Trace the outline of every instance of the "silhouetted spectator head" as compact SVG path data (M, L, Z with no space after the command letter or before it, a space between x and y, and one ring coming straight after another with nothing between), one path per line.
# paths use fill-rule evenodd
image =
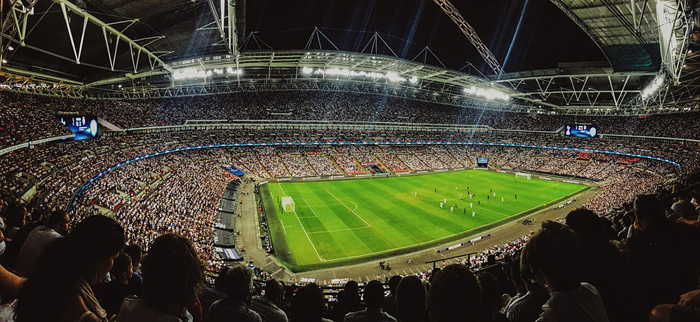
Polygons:
M214 280L214 284L216 287L225 288L226 275L228 271L231 268L228 266L226 266L220 270L216 278Z
M439 272L442 269L438 267L437 267L432 270L429 278L429 282L433 283L432 282L435 277Z
M65 211L61 210L55 210L49 215L48 220L46 226L52 229L65 237L68 233L70 221L69 215Z
M7 229L15 227L19 227L19 228L23 227L26 223L27 211L26 207L18 203L8 203L8 206L4 208L4 212L2 216L6 218L6 223Z
M110 273L113 279L126 283L131 277L133 273L132 261L129 255L122 251L115 260Z
M129 245L125 246L124 251L124 252L130 256L134 270L138 269L138 267L141 262L143 254L143 251L139 245L138 245L132 244L134 245Z
M501 297L502 292L500 292L499 284L497 278L492 274L488 272L481 272L477 277L481 291L481 298L483 310L483 314L486 314L487 316L491 316L498 313L502 302Z
M395 295L396 294L396 290L402 278L400 275L395 275L390 278L388 283L389 285L389 289L391 293L391 294Z
M633 205L637 225L642 231L656 225L662 224L666 221L665 214L665 210L662 202L657 199L655 195L640 195L635 198Z
M452 264L437 273L432 282L427 301L427 310L432 322L455 321L479 321L482 314L482 309L479 285L475 276L466 266L456 264Z
M600 238L602 233L602 228L600 218L592 211L584 208L581 208L570 211L566 218L566 225L570 227L582 240L590 240Z
M183 308L192 303L200 292L205 281L204 267L192 243L187 238L170 233L159 236L152 244L143 262L142 266L144 285L144 299L147 305L158 310L163 311L174 308Z
M265 297L274 303L279 305L282 299L283 291L283 286L280 282L275 279L271 279L266 282L265 289Z
M352 280L347 282L344 286L345 295L347 300L352 301L356 300L359 301L359 287L357 282Z
M248 298L253 288L253 273L251 269L242 265L235 265L230 268L226 274L226 281L225 285L228 297L235 302L240 301L246 301Z
M299 289L292 299L291 304L290 320L293 322L318 322L322 320L324 308L324 298L322 289L314 283L311 283Z
M76 225L70 237L60 238L50 243L46 249L39 258L35 269L31 276L23 285L20 291L16 308L16 321L51 321L64 314L65 308L78 301L80 287L84 284L83 280L92 285L100 281L112 268L114 262L124 246L124 229L115 221L105 216L95 215L85 219Z
M372 280L365 286L364 293L364 301L367 307L371 309L376 309L380 308L382 303L384 299L384 289L382 283L376 280Z
M423 321L426 315L426 290L420 278L416 276L409 276L402 278L397 288L396 295L397 308L399 321L406 322Z
M72 232L71 237L77 255L76 262L78 269L84 272L84 275L89 283L94 284L100 281L110 270L116 258L123 249L125 244L125 237L124 230L119 223L112 219L101 215L95 215L86 218L76 225Z
M525 246L522 252L521 265L522 271L526 268L534 275L539 282L547 286L550 291L557 290L567 290L580 286L579 269L582 259L582 248L580 240L576 234L568 226L552 221L545 221L542 225L542 229L532 236Z

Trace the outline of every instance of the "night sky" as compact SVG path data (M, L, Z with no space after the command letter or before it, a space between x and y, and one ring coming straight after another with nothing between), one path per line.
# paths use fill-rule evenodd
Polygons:
M248 0L246 33L256 30L260 38L277 50L303 48L316 25L342 50L361 51L376 31L383 37L400 58L412 59L426 46L430 47L448 68L459 69L469 61L488 74L493 73L454 22L432 0L353 0L268 1ZM548 0L451 0L453 4L496 56L499 62L506 72L553 68L560 62L605 61L604 57L598 47L562 12ZM383 54L391 54L381 44L378 51ZM425 62L431 64L440 64L429 56ZM333 48L322 39L323 49ZM257 49L257 45L250 43L246 49ZM315 41L311 48L320 48ZM417 60L423 61L424 55Z

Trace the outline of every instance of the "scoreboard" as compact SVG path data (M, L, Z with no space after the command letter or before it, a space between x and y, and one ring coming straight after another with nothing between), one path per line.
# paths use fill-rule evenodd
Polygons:
M488 157L484 156L481 156L477 157L477 166L480 167L487 167L488 165Z
M569 124L565 125L563 134L566 136L592 138L597 137L598 133L597 126L588 124Z
M79 140L96 137L98 133L98 122L96 116L88 115L60 115L60 122L65 126L67 126L70 131L75 134L75 140Z

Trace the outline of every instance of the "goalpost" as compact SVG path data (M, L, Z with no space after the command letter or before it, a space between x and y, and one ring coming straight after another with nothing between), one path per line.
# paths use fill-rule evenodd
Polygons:
M286 212L294 212L295 210L295 204L293 198L290 196L284 196L286 197L282 197L281 202L282 207L285 213Z
M528 180L531 180L531 174L529 173L516 172L515 175L516 180L518 178L516 177L522 176L520 177L524 177Z

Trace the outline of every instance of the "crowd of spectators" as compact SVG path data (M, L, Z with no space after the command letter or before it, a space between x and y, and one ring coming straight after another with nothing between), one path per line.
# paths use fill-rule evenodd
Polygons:
M0 291L5 305L0 306L0 316L9 321L155 321L408 321L694 321L700 309L697 273L700 263L698 200L679 191L675 199L646 195L637 196L625 216L632 216L635 225L621 228L589 210L575 209L561 220L544 222L541 229L517 240L488 250L466 261L407 276L392 276L385 287L380 279L359 283L347 280L331 302L325 299L323 289L314 283L286 285L265 274L256 284L253 270L238 264L222 270L212 286L205 285L205 264L190 238L166 232L150 242L144 260L127 242L126 230L119 222L100 215L83 218L70 231L66 212L53 212L46 221L26 223L13 235L7 226L3 231L7 244L22 248L15 265L7 262L7 253L0 254ZM14 215L28 216L26 209L13 203L2 208L3 222L11 222ZM20 239L21 231L30 231L26 238Z
M512 321L533 311L545 321L556 320L565 311L568 321L575 317L583 321L655 321L697 313L699 297L696 272L698 268L698 192L682 194L664 205L653 196L633 196L667 187L672 175L665 163L596 154L584 155L568 151L497 147L454 147L435 149L431 146L394 149L390 147L314 148L313 155L364 154L377 161L376 155L421 155L427 153L464 160L486 154L497 166L544 171L562 166L583 173L592 173L606 180L604 191L598 198L600 207L586 206L596 211L574 211L561 223L547 222L539 232L493 248L453 266L402 278L396 289L396 316L384 312L384 300L377 297L377 283L362 285L370 290L363 297L351 287L335 302L325 303L321 289L313 284L295 287L283 297L276 281L266 281L265 294L255 296L250 281L253 275L241 266L225 274L222 297L228 298L205 310L198 304L206 269L221 269L207 261L213 221L211 216L228 181L220 164L232 164L242 155L275 157L284 168L282 155L295 152L270 147L212 149L181 152L139 160L102 176L81 194L70 214L74 230L68 234L66 213L41 211L64 209L73 194L92 176L121 161L163 149L216 142L220 139L209 134L200 136L157 133L140 136L121 136L35 148L46 160L30 160L19 168L51 163L50 170L39 179L41 202L26 208L10 197L2 207L2 236L7 246L0 256L0 292L11 304L2 308L18 315L16 321L93 319L102 321L116 312L118 321L138 321L173 315L186 322L198 318L213 321L244 316L252 320L267 315L299 321L328 318L348 320L367 315L403 321L503 320L501 314ZM125 243L138 245L148 251L141 268L120 252ZM642 141L623 148L685 154L687 149L674 150L673 146ZM118 310L113 303L124 295L139 295L138 287L128 287L133 278L129 265L143 277L142 296L123 300ZM92 189L121 197L124 204L117 209L108 208L110 199L99 199ZM332 314L340 303L354 304L357 314ZM116 220L100 219L101 208L114 212ZM38 257L28 268L21 268L28 253ZM9 154L18 161L32 150L21 150ZM508 294L509 301L496 303L494 294ZM66 147L77 148L73 158L66 158ZM520 287L513 272L515 264L520 272ZM400 139L410 138L411 133L398 133ZM265 170L269 162L256 161ZM462 303L474 304L468 310ZM601 170L590 169L600 163Z
M181 152L149 158L127 164L119 168L125 170L108 172L97 181L103 183L90 185L76 201L73 213L74 220L78 221L97 212L113 215L116 220L126 228L127 242L141 247L145 250L159 235L172 232L189 238L210 269L216 270L223 264L214 250L214 228L216 212L222 195L230 179L221 165L230 163L230 157L221 151L211 150L199 150L187 152ZM152 184L149 180L143 187L144 192L137 194L127 191L121 191L121 182L138 181L146 177L158 178ZM104 205L99 197L105 195L117 196L121 206L117 209L97 206ZM210 160L218 160L214 165ZM139 169L134 172L130 168Z
M665 162L598 153L582 153L573 151L495 146L422 146L396 148L387 146L322 146L311 149L300 148L280 150L272 146L224 148L227 165L234 164L247 173L263 178L291 176L282 158L297 160L293 169L300 174L337 173L354 174L381 171L406 171L424 169L439 169L446 165L456 168L475 165L477 157L486 156L493 167L537 171L602 180L604 195L595 199L590 207L600 213L606 213L625 202L629 202L634 195L653 191L656 186L675 182L700 169L700 158L697 151L686 144L647 140L573 140L557 136L516 134L445 132L384 131L380 133L359 131L319 130L240 130L233 139L227 130L213 130L205 132L188 131L106 136L91 140L71 141L12 151L0 157L0 195L12 199L29 196L36 212L45 213L58 209L64 209L84 184L101 172L121 162L148 154L181 147L223 143L264 143L275 139L285 142L302 141L315 142L327 138L361 142L382 142L441 141L464 142L469 137L478 142L517 143L608 150L631 153L638 153L667 158L678 162L683 166L680 170ZM115 184L100 179L93 182L98 189L84 191L95 205L115 211L126 196L136 196L154 181L170 172L165 164L145 169L140 161L129 166L117 168L114 173L128 172L121 176L131 178ZM421 167L412 168L406 164L410 160L420 160ZM626 184L628 178L635 184Z
M184 124L186 120L303 120L416 123L421 124L445 124L484 125L499 129L511 129L545 131L556 131L566 124L582 123L598 125L600 133L698 139L700 135L693 128L700 118L700 113L695 112L645 116L641 117L617 116L550 115L507 112L473 109L378 95L353 93L285 91L271 92L248 92L224 95L136 100L103 100L59 98L3 91L0 96L0 113L6 117L0 120L0 148L48 137L71 134L56 116L60 113L75 113L96 115L117 126L124 128Z

